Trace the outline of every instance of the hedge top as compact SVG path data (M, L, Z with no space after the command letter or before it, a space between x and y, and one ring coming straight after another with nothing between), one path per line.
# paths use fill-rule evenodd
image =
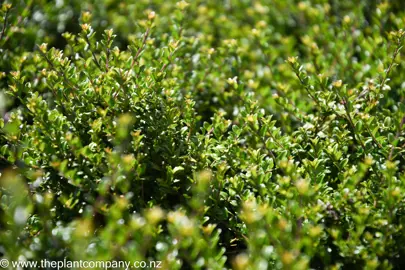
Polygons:
M402 269L405 255L405 156L405 67L401 52L404 38L405 10L403 1L227 1L127 1L101 0L45 1L16 0L3 3L0 12L0 166L0 255L11 260L27 260L160 261L165 269Z

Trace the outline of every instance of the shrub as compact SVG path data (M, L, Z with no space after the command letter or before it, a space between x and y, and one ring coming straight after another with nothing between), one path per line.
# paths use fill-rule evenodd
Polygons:
M155 260L162 261L163 269L348 269L399 269L403 266L405 233L405 197L404 151L405 97L404 68L401 52L405 32L399 28L405 23L402 1L310 1L228 1L221 5L214 1L127 1L90 1L51 2L43 1L16 1L1 4L1 50L0 143L1 171L0 192L0 252L10 260Z

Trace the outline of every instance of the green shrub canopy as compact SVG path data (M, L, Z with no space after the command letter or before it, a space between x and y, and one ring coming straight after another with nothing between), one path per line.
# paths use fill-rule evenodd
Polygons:
M405 5L403 1L271 0L249 1L146 1L85 0L57 1L9 0L2 4L0 14L0 232L0 257L12 260L160 261L162 269L403 269L405 260L405 80L405 66L401 52L404 37Z

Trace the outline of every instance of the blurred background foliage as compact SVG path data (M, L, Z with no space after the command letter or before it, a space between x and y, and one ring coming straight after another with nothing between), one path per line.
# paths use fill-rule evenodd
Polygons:
M405 5L403 1L303 1L253 0L199 1L27 0L2 3L0 42L0 169L0 254L10 259L161 260L165 269L402 269L404 259L404 154L405 92L403 57L401 52L404 35Z

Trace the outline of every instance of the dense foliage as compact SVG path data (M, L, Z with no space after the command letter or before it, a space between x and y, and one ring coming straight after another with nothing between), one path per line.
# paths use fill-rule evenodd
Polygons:
M163 269L403 269L405 260L405 66L401 52L404 37L405 5L403 1L280 0L242 1L94 0L47 1L43 0L8 0L2 4L0 14L0 170L0 255L11 260L69 259L74 260L161 260Z

